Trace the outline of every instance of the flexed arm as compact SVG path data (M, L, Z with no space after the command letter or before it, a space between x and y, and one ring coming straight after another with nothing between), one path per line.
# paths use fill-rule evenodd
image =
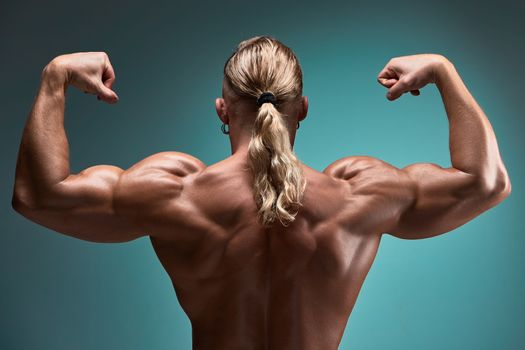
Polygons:
M44 69L41 76L40 87L33 106L23 132L18 158L15 182L14 201L16 205L22 204L31 207L39 206L41 201L47 201L55 186L70 175L69 152L69 147L64 125L65 94L68 86L73 85L88 93L95 94L108 103L114 103L119 99L111 89L114 79L114 72L105 53L78 53L76 54L59 56L50 62Z
M400 215L388 232L401 238L425 238L447 232L463 224L502 201L511 193L510 180L500 155L495 134L489 120L468 90L452 63L441 55L424 54L393 58L379 74L378 81L388 89L387 99L394 100L409 91L418 96L420 88L430 83L436 84L442 97L449 121L449 142L452 168L443 168L433 163L421 163L409 165L401 170L399 175L406 187L411 189L412 197L411 204L402 210Z
M95 165L75 174L70 174L68 140L63 126L65 94L68 85L72 85L109 103L117 103L118 97L112 89L115 76L107 54L90 52L59 56L46 66L42 74L41 86L24 130L18 158L12 205L17 212L34 222L60 233L80 239L95 242L126 242L145 235L156 236L168 231L170 239L188 239L182 236L175 236L172 230L163 230L158 227L166 224L169 216L171 224L183 222L192 206L190 200L178 201L184 187L184 181L205 168L204 163L192 156L178 152L162 152L149 156L125 170L111 165Z
M123 170L112 165L100 165L89 168L77 174L70 174L69 148L64 125L65 96L67 87L72 85L109 103L117 103L118 97L111 89L115 76L107 55L100 53L81 53L59 56L53 60L44 68L38 93L23 132L18 158L12 204L14 209L31 220L59 232L87 240L96 241L124 241L138 237L142 234L130 218L120 216L115 213L114 206L115 191Z

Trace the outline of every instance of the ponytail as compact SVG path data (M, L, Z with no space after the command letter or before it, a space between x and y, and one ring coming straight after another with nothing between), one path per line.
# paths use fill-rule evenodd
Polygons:
M306 184L299 162L290 145L289 134L283 120L283 116L272 103L263 103L260 107L255 121L248 152L250 165L254 174L254 192L258 210L258 216L263 225L269 225L277 219L285 226L294 221L298 211Z
M267 36L258 36L243 41L238 45L237 49L227 61L224 67L224 89L230 91L242 101L248 103L253 103L257 100L258 111L255 118L248 150L248 161L253 173L254 198L257 205L259 222L264 226L271 224L277 219L285 226L294 221L300 207L306 183L300 164L291 147L289 131L286 125L296 121L281 113L276 107L298 102L302 94L302 71L297 58L291 49L274 38Z

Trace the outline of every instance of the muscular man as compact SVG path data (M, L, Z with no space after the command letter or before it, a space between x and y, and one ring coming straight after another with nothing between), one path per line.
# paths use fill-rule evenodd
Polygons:
M293 144L300 121L307 116L308 100L302 94L302 73L296 57L288 47L271 37L256 37L242 42L224 66L223 97L216 100L216 110L231 141L232 155L217 163L207 166L193 156L177 152L162 152L148 157L126 170L110 165L93 166L76 174L70 174L68 144L63 124L66 89L70 84L109 103L117 102L118 98L112 87L115 76L107 54L94 52L63 55L53 59L43 70L39 92L23 133L16 173L13 207L28 219L63 234L92 242L124 242L148 235L157 255L170 277L181 305L192 323L193 349L270 349L274 350L337 349L360 289L375 257L382 235L386 233L405 239L422 239L449 232L503 201L512 191L491 124L462 81L453 64L440 54L423 54L392 58L378 75L378 82L388 89L387 98L394 101L407 91L416 96L426 84L436 84L443 99L450 124L450 148L452 167L444 168L432 163L413 164L400 169L381 160L366 156L350 156L336 161L319 173L298 160L293 151Z

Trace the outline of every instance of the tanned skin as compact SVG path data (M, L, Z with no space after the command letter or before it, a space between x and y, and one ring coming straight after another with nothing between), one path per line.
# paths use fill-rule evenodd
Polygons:
M125 170L115 166L97 165L75 174L70 173L68 142L64 128L64 109L67 87L72 85L111 104L119 100L112 88L115 76L107 54L90 52L58 56L45 67L36 99L23 133L17 164L13 206L24 217L57 232L91 242L125 242L147 235L171 279L181 305L191 321L194 349L265 349L278 350L337 349L360 289L376 255L382 235L386 233L405 239L422 239L446 233L464 224L504 200L512 190L491 124L465 86L452 63L441 55L425 54L392 58L376 78L388 90L387 99L394 101L407 91L417 96L421 87L435 83L443 99L450 126L450 151L452 167L444 168L432 163L420 163L400 168L369 156L351 156L335 161L321 173L301 163L308 182L301 210L292 225L263 228L257 221L252 189L252 176L248 168L247 151L256 110L255 104L239 100L225 86L222 97L215 101L220 120L230 125L231 156L208 167L193 156L177 152L163 152L152 155ZM305 118L309 104L305 96L299 102L284 106L292 143L295 138L297 122Z

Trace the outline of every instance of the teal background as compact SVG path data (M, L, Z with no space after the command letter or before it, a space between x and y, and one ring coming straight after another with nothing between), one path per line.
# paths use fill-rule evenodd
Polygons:
M372 155L400 167L416 162L431 162L450 167L447 117L435 85L423 89L420 96L405 95L393 102L386 100L386 90L375 81L378 73L391 57L419 53L441 53L451 60L492 123L514 188L509 199L453 232L428 240L410 241L385 236L346 329L340 349L523 349L525 342L525 240L523 220L524 197L524 172L523 63L525 59L524 2L392 2L351 1L341 2L217 1L145 3L133 2L43 2L3 1L0 5L0 122L1 230L0 245L0 349L191 349L191 327L146 237L124 244L96 244L68 237L31 223L11 209L11 198L17 152L22 130L37 90L41 70L55 55L78 51L107 51L118 75L114 86L121 99L117 105L108 105L72 89L68 91L66 126L70 144L71 168L74 173L96 164L112 164L125 168L153 153L169 150L191 153L210 165L230 154L228 139L220 131L220 123L214 111L214 98L220 95L223 64L239 41L259 34L271 34L295 50L304 70L304 94L310 98L310 110L297 135L296 152L303 161L320 171L335 159L352 155Z

